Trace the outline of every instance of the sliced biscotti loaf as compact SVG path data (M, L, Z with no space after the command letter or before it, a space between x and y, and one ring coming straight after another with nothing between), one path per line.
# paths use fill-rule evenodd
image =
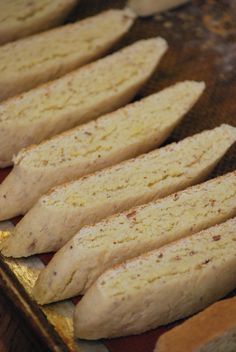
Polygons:
M18 178L16 185L11 185L12 181L10 181L11 190L8 196L8 203L11 208L5 209L7 217L27 210L39 196L47 191L50 187L95 171L150 150L161 143L171 132L176 125L183 117L200 95L204 87L204 83L190 82L184 82L171 87L140 101L101 118L94 122L89 123L56 137L37 146L24 150L18 154L13 171L9 177ZM18 188L18 202L14 196L14 189ZM26 196L24 182L27 182L29 191ZM1 187L3 191L8 183L7 178ZM35 182L37 183L33 191L32 187ZM0 212L0 219L4 214ZM18 179L19 172L21 181ZM42 175L43 180L39 181Z
M139 41L115 53L70 73L56 80L33 89L16 97L7 100L0 104L0 166L11 164L12 156L22 148L33 143L37 143L48 137L68 129L111 111L129 102L139 89L150 77L167 48L166 41L160 37Z
M95 339L107 337L113 337L140 333L185 317L197 312L224 296L236 287L236 218L185 238L156 250L135 258L111 269L102 274L85 295L76 307L74 325L75 336L86 339ZM183 217L182 221L189 221Z
M36 253L54 251L63 246L82 226L94 223L112 214L128 209L136 205L143 204L154 199L160 198L203 180L217 163L235 139L235 131L231 126L224 125L218 128L190 137L178 143L174 143L161 149L101 171L55 189L47 195L43 196L16 227L12 235L4 245L4 255L17 257L28 256ZM4 207L0 207L2 214L8 203L3 203ZM24 202L24 195L22 190L21 202ZM35 187L31 185L32 193ZM12 190L9 187L9 196ZM27 187L25 182L24 187Z
M87 290L98 277L107 269L126 260L162 246L178 239L192 234L226 220L236 215L236 171L226 175L177 193L152 203L132 209L125 213L118 214L92 226L84 227L60 250L56 254L45 269L41 272L34 289L35 298L41 303L47 303L60 300L80 294ZM16 243L21 241L19 235ZM14 243L15 248L18 245Z
M223 300L212 305L208 308L189 319L180 325L172 329L160 337L157 342L154 352L181 352L185 351L194 352L232 352L236 351L236 297Z
M76 0L30 0L32 1L24 0L0 0L0 44L1 44L36 33L55 26L61 23L78 1Z
M79 22L70 24L23 39L0 47L0 100L2 100L33 88L40 84L57 78L101 56L119 39L128 31L134 20L135 16L131 11L123 10L109 10L98 15L86 19Z

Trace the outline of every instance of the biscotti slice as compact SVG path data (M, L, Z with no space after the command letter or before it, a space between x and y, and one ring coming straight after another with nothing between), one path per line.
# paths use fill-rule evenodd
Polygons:
M57 188L47 195L43 196L16 227L13 233L5 243L3 253L8 256L18 257L31 255L37 253L55 251L64 245L82 226L92 224L110 215L167 195L202 181L208 174L235 140L235 128L223 124L221 127L192 136L178 143L174 143L150 153L101 171ZM8 204L2 203L1 215ZM24 202L24 194L22 190L21 202ZM33 192L36 185L31 185L31 192ZM24 184L25 190L29 182L27 180ZM11 195L12 190L10 186L8 195ZM16 206L13 200L11 207ZM18 186L19 182L13 185ZM4 200L8 200L8 196Z
M17 153L21 148L41 141L60 132L89 121L103 114L114 110L130 101L137 92L152 74L167 48L166 40L160 38L153 38L145 40L141 40L111 55L76 70L56 80L33 89L16 97L8 99L0 104L0 166L5 166L11 164L13 154Z
M148 16L177 7L185 3L190 0L158 0L160 1L152 0L144 0L146 1L140 0L128 0L128 4L132 10L133 9L139 16Z
M34 296L39 302L44 304L78 295L85 292L103 272L114 265L149 251L160 247L178 239L192 234L226 220L236 215L236 171L226 175L177 193L152 203L132 209L125 213L118 214L92 226L84 227L60 250L56 254L45 269L41 272L34 289ZM19 235L16 243L21 241Z
M90 288L77 306L75 312L74 328L75 336L84 339L95 339L136 334L161 326L190 315L201 310L227 294L236 287L236 218L208 229L128 261L105 272ZM110 254L104 252L104 256ZM184 222L189 220L183 218Z
M9 177L18 178L17 174L22 174L13 187L10 180L11 191L8 196L8 202L9 206L4 216L0 209L0 216L10 217L29 209L41 194L45 193L49 188L58 184L87 174L150 150L161 143L171 132L176 125L195 102L204 88L204 83L186 81L178 84L108 115L56 137L39 145L20 152L15 160L15 166ZM27 182L29 191L26 196L24 182ZM7 178L1 187L5 195L4 189L8 182ZM15 190L18 189L18 201L14 198ZM36 181L36 187L31 188ZM42 175L42 181L39 180Z
M160 337L157 342L154 352L181 352L185 351L192 352L236 352L236 297L223 300L212 305L208 308L189 319L180 325L172 329Z
M105 54L111 46L125 34L133 23L135 16L131 11L123 10L109 10L98 15L86 19L79 22L67 25L11 43L6 44L0 48L0 101L35 87L40 84L57 78Z
M77 2L77 0L30 0L32 1L24 0L0 0L0 45L19 38L51 28L63 22L63 21Z

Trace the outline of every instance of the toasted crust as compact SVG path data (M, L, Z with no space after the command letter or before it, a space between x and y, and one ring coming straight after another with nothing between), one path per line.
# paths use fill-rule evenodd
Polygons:
M84 339L94 339L137 334L191 315L203 309L228 293L236 287L236 249L235 245L236 237L236 218L219 225L215 226L156 250L128 261L105 272L91 287L76 307L74 319L74 326L75 336Z
M73 70L105 54L115 42L119 40L128 30L132 24L135 17L131 11L123 10L109 10L102 13L78 22L70 24L48 31L11 43L6 44L0 48L0 101L20 93L24 92L50 80L56 79Z
M17 226L13 235L9 240L5 255L18 257L31 255L35 253L54 251L58 249L72 237L82 226L94 223L110 215L162 197L204 180L235 140L235 128L227 125L223 125L212 130L206 131L186 139L178 143L174 143L160 149L95 173L78 180L54 189L47 195L41 198ZM13 179L4 179L8 184L9 190L6 194L6 183L1 184L0 191L2 190L1 207L1 217L13 215L9 212L15 212L30 206L33 197L44 192L38 187L46 187L49 182L54 182L63 176L63 164L60 169L59 166L39 168L40 172L35 173L35 182L32 176L32 168L24 164L24 169L15 167L9 176ZM83 165L79 168L76 162L70 167L65 163L65 176L73 174L74 170L85 171ZM13 175L17 170L22 170L23 174ZM27 175L27 170L31 170L31 174ZM14 181L17 176L18 181Z
M145 40L141 40L115 53L70 73L58 79L33 89L16 97L7 100L0 104L0 166L5 166L10 164L13 156L23 147L40 142L45 139L73 127L93 119L105 113L112 111L129 102L145 82L149 79L167 48L167 42L161 38L152 38Z
M231 352L236 351L236 297L215 303L205 310L189 319L180 325L172 329L160 337L157 342L155 349L155 352L181 352L185 351L194 352L209 352L214 351Z
M56 254L45 269L41 272L34 289L34 295L38 302L43 304L64 299L84 293L103 272L116 264L172 242L224 221L236 215L236 172L234 172L180 192L152 203L132 209L125 213L116 215L94 225L83 228L60 250Z
M78 1L76 0L56 0L52 1L48 0L35 0L31 1L23 0L18 1L10 0L0 0L0 44L2 44L51 28L63 22L65 18Z

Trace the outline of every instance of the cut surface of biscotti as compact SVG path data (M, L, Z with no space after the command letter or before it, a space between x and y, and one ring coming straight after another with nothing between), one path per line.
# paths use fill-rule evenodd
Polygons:
M78 1L74 0L30 0L32 1L24 0L0 0L0 45L19 38L51 28L63 22L65 18Z
M62 26L58 28L35 35L0 47L0 101L35 87L42 83L55 79L101 56L119 39L126 33L132 24L135 17L133 13L126 10L110 10L78 22Z
M226 299L216 303L189 319L180 325L163 334L158 340L154 352L181 352L185 351L196 352L236 352L236 297Z
M64 245L82 226L92 224L112 214L129 209L134 206L142 204L162 197L204 180L212 169L235 140L235 129L227 125L223 125L217 128L187 138L182 141L168 145L163 148L100 171L96 173L56 188L47 195L43 196L18 224L6 243L4 255L16 257L27 256L37 253L55 251ZM8 211L8 215L14 206L21 206L26 197L30 197L38 185L33 183L30 184L31 179L20 180L23 187L19 194L19 205L17 205L17 197L10 203L14 187L16 191L20 183L19 174L18 180L8 186L9 190L6 198L1 197L1 216ZM4 182L0 188L4 196ZM51 168L54 173L59 169ZM32 167L30 176L32 179ZM64 168L68 171L68 167Z
M156 250L135 258L111 269L102 274L99 278L90 288L76 307L74 325L75 336L85 339L96 339L106 337L113 337L140 333L174 321L183 318L201 310L227 294L236 287L236 218L175 242Z
M178 124L200 95L204 87L203 83L186 81L168 88L162 91L101 118L94 122L89 123L51 139L37 146L26 149L19 153L15 160L15 165L13 170L0 187L0 191L5 197L0 195L0 205L2 200L7 202L9 206L0 208L0 219L10 217L28 210L38 198L53 186L74 179L148 151L161 144ZM6 192L6 187L11 187L10 191ZM5 208L5 216L3 212Z
M12 158L20 149L33 143L38 143L42 140L80 124L87 122L103 114L114 110L129 102L154 71L157 65L167 48L167 42L161 38L152 38L145 40L141 40L106 57L73 71L58 79L35 88L18 96L8 99L0 104L0 165L5 166L11 163Z
M92 226L88 226L81 229L62 249L58 251L45 269L41 272L34 289L35 298L41 303L47 303L64 299L80 294L87 290L98 277L107 269L119 263L182 238L226 220L236 215L236 172L234 172L188 189L143 206L132 208L127 212L115 215Z

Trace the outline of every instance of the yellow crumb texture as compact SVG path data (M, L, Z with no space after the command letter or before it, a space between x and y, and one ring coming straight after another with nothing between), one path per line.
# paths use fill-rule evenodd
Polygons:
M187 222L195 233L199 223L204 225L204 219L214 218L225 216L232 208L232 213L236 213L236 172L227 175L223 178L218 178L206 183L196 186L149 204L132 209L131 210L103 221L91 227L82 228L76 238L79 246L84 246L87 248L96 248L106 246L109 254L109 248L116 247L136 241L137 247L143 243L143 245L148 244L159 245L176 239L177 234L184 226L183 222Z
M236 235L236 217L234 219L194 235L181 240L170 245L136 258L121 265L113 270L112 269L107 272L98 279L97 285L109 295L116 296L125 294L137 291L147 285L157 283L161 284L164 281L173 276L181 278L182 274L195 270L200 270L208 265L212 265L219 260L222 261L225 256L232 257L235 255Z
M130 22L130 18L126 16L124 11L116 10L109 10L99 15L71 24L55 29L5 45L0 48L0 69L1 79L13 76L23 72L27 73L27 70L37 70L42 64L45 70L51 67L55 62L75 58L93 53L97 46L103 45L116 34L122 33ZM50 1L36 1L34 7L41 8L45 2L46 5ZM19 5L16 0L16 6ZM11 7L13 2L10 1Z
M35 0L30 1L28 0L1 0L0 5L0 25L6 23L10 25L23 22L30 18L34 18L39 16L49 7L51 7L51 0L39 0L41 1ZM62 1L56 1L57 3Z
M230 140L235 140L235 130L231 126L222 125L221 127L192 136L178 143L174 143L165 147L105 170L58 188L53 192L47 196L43 197L42 200L45 204L61 207L83 207L91 204L96 205L108 200L115 195L117 200L121 199L125 196L136 194L144 194L149 191L157 194L161 192L162 188L190 177L205 167L208 167L212 160L217 160L228 149Z
M58 163L70 163L75 160L88 161L92 162L98 158L104 158L115 152L121 150L130 144L139 143L145 140L149 135L160 132L164 129L174 124L188 111L190 106L195 102L201 93L204 87L204 82L185 81L165 89L160 92L140 101L120 109L97 120L72 130L61 137L57 137L42 144L31 150L21 154L24 158L23 162L38 167L48 165L54 165Z
M32 121L40 119L52 120L57 119L57 114L62 115L66 113L71 114L79 108L82 112L92 105L101 101L106 97L112 96L126 88L136 84L142 77L151 73L150 67L154 67L158 57L161 57L166 48L166 44L163 39L153 38L155 39L142 40L107 57L90 64L59 79L23 94L13 100L9 99L0 106L0 121L5 121L17 119L24 119L24 121Z

